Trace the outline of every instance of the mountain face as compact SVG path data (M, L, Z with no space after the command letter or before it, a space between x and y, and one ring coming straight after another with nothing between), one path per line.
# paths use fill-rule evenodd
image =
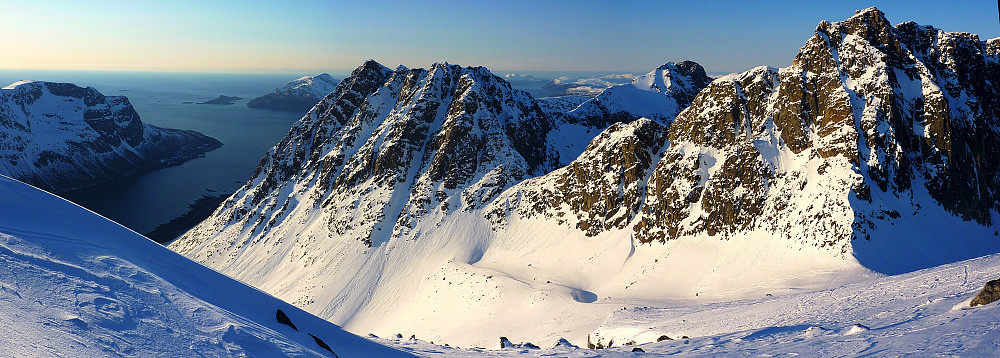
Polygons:
M998 152L997 91L987 84L997 80L997 41L983 42L972 34L947 32L909 22L892 27L882 13L872 7L840 23L822 22L790 67L781 70L764 67L715 80L695 97L690 107L679 114L666 133L670 146L664 149L662 142L635 138L617 145L617 152L640 152L660 153L655 167L637 159L632 165L622 159L609 166L601 153L585 154L566 168L535 180L565 182L582 175L581 183L598 184L588 179L606 175L602 189L576 185L591 193L605 193L579 205L580 195L567 195L563 201L529 180L507 194L520 200L498 201L491 213L518 212L521 217L557 215L569 208L560 219L594 236L604 230L592 220L614 230L630 222L638 243L659 242L704 234L723 238L747 232L762 232L843 254L865 255L854 240L893 242L880 229L913 220L932 220L940 214L994 228L998 206ZM637 173L602 169L609 168L638 168ZM898 266L886 269L890 272L916 268Z
M222 142L193 131L161 128L143 123L125 96L105 96L92 87L84 88L72 84L64 83L21 81L0 90L0 173L50 191L62 191L89 186L122 176L179 164L222 146Z
M29 357L48 356L79 357L112 356L174 356L228 357L235 356L273 357L279 356L324 357L410 356L346 332L339 327L178 255L130 230L53 195L5 177L0 177L0 281L0 313L5 318L0 324L4 337L0 342L0 351L9 356Z
M250 100L246 105L251 108L256 108L285 111L304 112L312 108L313 106L336 88L338 81L328 74L324 73L316 76L305 76L293 81L287 83L275 89L272 93Z
M1000 251L997 222L997 95L994 88L1000 40L980 41L975 35L948 32L908 23L893 26L873 7L839 23L822 22L788 68L761 67L708 82L701 67L691 63L670 64L571 109L564 103L539 103L482 69L437 65L428 70L388 69L369 61L306 115L264 159L254 177L207 220L173 243L171 248L357 332L393 334L405 327L417 335L455 344L482 345L515 332L526 337L512 340L553 341L562 336L581 346L603 318L626 302L732 300L822 287L835 280L904 272Z

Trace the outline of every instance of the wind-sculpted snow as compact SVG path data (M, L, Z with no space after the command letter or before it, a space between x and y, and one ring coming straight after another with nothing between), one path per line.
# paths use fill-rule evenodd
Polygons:
M71 203L32 187L0 176L0 278L0 331L5 335L0 341L0 350L5 356L28 357L54 356L71 357L121 356L128 357L174 356L223 357L243 356L266 357L327 357L408 356L403 353L347 333L338 327L266 294L197 264L123 227ZM296 325L295 329L276 321L276 314L279 310ZM312 335L331 348L328 352Z
M0 90L0 173L52 191L63 191L90 186L119 177L177 164L198 157L223 145L219 141L193 131L161 128L144 124L125 96L104 96L92 87L84 88L68 83L21 81Z

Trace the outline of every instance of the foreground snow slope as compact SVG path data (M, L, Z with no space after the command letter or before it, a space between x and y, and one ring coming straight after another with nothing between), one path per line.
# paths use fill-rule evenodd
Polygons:
M338 356L402 356L406 354L350 334L331 324L266 294L213 271L172 252L138 234L58 197L5 177L0 177L0 331L0 356L71 356L86 357L109 356L195 356L218 357L245 356L335 356L319 345L312 335L326 343ZM276 321L277 310L283 310L299 331Z
M1000 323L996 319L1000 313L997 303L969 309L969 302L986 281L1000 277L1000 255L992 255L920 271L812 292L715 304L670 308L632 308L617 312L591 337L595 343L620 345L627 342L646 343L665 335L676 340L642 345L645 350L664 354L687 353L698 355L724 354L738 356L754 354L824 356L903 356L995 356L1000 348ZM686 335L693 339L678 339Z

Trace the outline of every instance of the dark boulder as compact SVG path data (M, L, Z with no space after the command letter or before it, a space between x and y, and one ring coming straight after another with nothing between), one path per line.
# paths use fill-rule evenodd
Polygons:
M321 339L309 333L309 336L313 338L316 344L320 347L332 353L334 357L338 357L338 355L334 352L330 346Z
M982 290L974 297L970 303L970 307L974 307L991 303L1000 299L1000 279L996 279L987 282Z
M284 324L289 326L297 331L298 331L297 327L292 322L288 316L280 309L279 308L276 312L276 319L278 323Z

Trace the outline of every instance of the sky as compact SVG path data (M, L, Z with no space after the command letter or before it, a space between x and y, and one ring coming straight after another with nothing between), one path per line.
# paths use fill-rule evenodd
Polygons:
M893 24L910 21L951 31L973 32L985 39L1000 37L997 5L991 1L649 1L473 1L360 1L252 0L230 1L197 0L129 1L99 0L0 0L0 69L39 69L262 73L311 73L352 69L370 58L388 66L424 67L442 61L469 66L483 65L495 71L581 71L646 72L668 61L694 60L713 73L739 72L761 65L786 67L821 20L839 21L852 16L855 10L877 6Z

